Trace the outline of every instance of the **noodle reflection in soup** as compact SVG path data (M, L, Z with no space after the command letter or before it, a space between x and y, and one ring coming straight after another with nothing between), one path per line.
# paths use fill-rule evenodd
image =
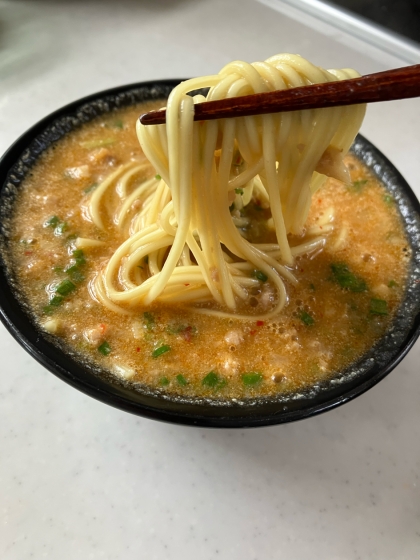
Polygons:
M137 115L151 106L126 108L98 119L62 139L40 159L18 201L14 227L14 268L39 324L83 355L123 378L172 393L230 398L297 390L335 373L355 360L384 333L403 293L409 251L394 201L353 156L345 156L362 122L365 106L343 107L203 122L193 122L194 103L354 77L354 70L322 70L296 55L277 55L261 63L232 62L217 75L185 81L173 90L167 102L167 125L137 127L140 150L133 131ZM209 88L206 97L187 95L200 88Z

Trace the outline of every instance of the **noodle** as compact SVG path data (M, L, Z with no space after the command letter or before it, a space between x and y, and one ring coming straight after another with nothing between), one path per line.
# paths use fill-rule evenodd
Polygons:
M295 256L322 249L326 235L332 228L331 222L304 232L304 227L313 195L329 175L344 180L347 173L342 160L350 147L363 119L365 106L340 107L200 122L193 122L194 103L356 77L354 70L323 70L297 55L281 54L253 64L238 61L228 64L217 75L189 80L178 85L170 94L167 105L166 125L146 126L137 123L137 134L144 153L159 175L144 181L129 194L128 185L132 178L144 172L147 166L133 162L123 165L101 183L91 197L87 209L91 219L99 229L104 229L102 207L106 192L113 187L122 202L113 215L113 222L127 234L127 239L115 252L92 286L101 302L108 307L126 313L130 307L160 301L166 304L183 302L199 313L243 319L273 317L279 313L287 301L284 280L296 282L291 271ZM253 197L270 210L278 244L259 245L246 238L243 229L249 221L241 213ZM252 276L256 270L264 275L276 291L273 307L257 317L249 307L244 314L237 311L239 301L247 301L249 289L259 282ZM200 88L210 88L205 98L201 95L190 97L189 93ZM132 206L138 199L142 207L129 219ZM299 246L290 246L290 236L301 236ZM333 210L329 216L329 222L333 220Z

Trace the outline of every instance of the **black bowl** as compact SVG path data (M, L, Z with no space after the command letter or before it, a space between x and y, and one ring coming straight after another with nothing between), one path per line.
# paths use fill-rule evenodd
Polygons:
M24 178L41 153L54 142L73 129L99 115L116 108L142 101L166 97L179 80L164 80L130 85L112 89L89 96L68 105L50 115L31 128L13 144L0 161L0 242L1 246L0 279L0 318L13 337L39 362L57 376L79 390L103 402L132 413L160 420L189 425L215 427L252 427L284 423L309 417L336 407L363 393L391 372L412 347L420 332L420 206L416 197L404 179L388 160L368 141L359 135L351 149L383 183L398 204L413 253L405 296L387 334L352 366L301 394L292 394L275 397L230 402L171 397L158 391L136 390L109 375L99 373L95 367L83 364L74 357L69 350L53 342L51 337L37 328L6 264L9 231L7 225L16 194Z

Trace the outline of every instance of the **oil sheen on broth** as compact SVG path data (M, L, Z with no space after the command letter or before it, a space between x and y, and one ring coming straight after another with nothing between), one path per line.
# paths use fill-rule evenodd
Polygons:
M45 152L26 180L15 207L11 252L14 272L38 324L84 359L119 377L138 385L161 389L169 393L224 398L235 398L300 390L332 375L355 361L384 334L403 294L410 251L394 200L353 155L346 158L352 182L346 185L332 178L314 195L306 229L319 226L328 232L324 248L297 258L293 272L298 280L296 287L286 282L288 303L279 316L269 321L253 320L245 321L201 315L179 306L138 308L128 315L120 315L106 308L93 297L90 288L92 280L123 241L120 231L111 224L102 232L86 216L85 209L90 196L101 181L131 158L146 162L135 134L135 121L139 114L151 109L151 104L119 110L98 118L68 135ZM246 219L243 234L260 243L276 243L275 235L270 225L270 211L256 198L239 214ZM272 303L273 291L263 272L253 271L258 284L250 290L247 305L259 313ZM96 239L97 244L81 249L75 244L78 238ZM146 166L142 179L155 173L151 166ZM110 208L116 201L110 194L104 204ZM143 202L135 200L130 210L135 212ZM335 218L330 222L331 208Z

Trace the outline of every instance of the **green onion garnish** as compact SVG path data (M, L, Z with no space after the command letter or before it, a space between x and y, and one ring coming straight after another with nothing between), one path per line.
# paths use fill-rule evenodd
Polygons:
M63 303L64 299L62 296L53 296L48 303L49 304L44 307L44 314L45 312L48 316L49 315L54 312L56 308Z
M66 244L71 244L71 242L78 238L78 234L74 233L66 237Z
M217 386L221 380L219 376L216 372L212 371L211 371L204 377L202 381L202 385L213 388Z
M202 383L203 386L218 390L223 388L227 385L227 381L221 377L215 372L211 371L203 378Z
M251 386L255 385L259 383L263 380L263 376L261 373L257 372L250 372L242 375L242 380L245 386Z
M155 177L156 180L161 180L161 176L158 174L156 174Z
M155 358L156 358L170 351L171 349L172 348L168 345L165 345L165 344L155 349L152 353L152 357Z
M75 264L73 265L71 265L65 268L65 272L70 275L72 275L74 273L79 271L79 267Z
M235 193L241 195L241 197L244 193L243 189L239 188L235 188Z
M61 235L68 229L68 225L67 222L60 222L55 228L54 233L57 235Z
M352 273L348 267L345 263L333 263L330 265L333 275L334 281L338 283L342 288L349 290L353 292L362 292L367 290L367 286L365 281L361 278Z
M144 312L143 317L144 326L148 329L146 330L151 330L154 328L155 324L155 320L153 314L149 312Z
M379 315L381 316L388 315L388 311L387 302L384 300L379 299L375 298L371 298L370 302L370 306L369 313L372 315Z
M65 268L65 272L69 275L71 279L77 283L82 282L85 278L80 269L86 262L83 251L81 249L72 251L72 254L74 258L75 264L70 265Z
M105 341L97 348L100 353L105 356L109 355L111 352L111 348L108 342L106 341Z
M79 266L86 264L86 261L83 250L79 249L72 251L72 254L76 261L76 265Z
M365 186L368 181L369 180L359 180L351 183L350 188L355 192L360 192L364 186Z
M65 296L72 292L72 291L76 289L75 283L74 285L70 280L66 279L65 278L57 287L56 285L55 291L62 296Z
M60 219L56 216L53 216L44 222L44 227L54 227L54 228L60 223Z
M50 300L49 302L49 306L53 307L57 307L62 304L63 300L64 302L64 297L60 296L53 296Z
M390 283L389 281L388 286L389 288L398 287L399 285L396 281L392 280L390 280Z
M84 191L85 194L88 194L97 188L99 184L97 183L92 183L92 184L85 188Z
M188 385L188 381L187 380L182 374L178 374L176 377L176 379L179 385L184 386Z
M388 195L384 195L383 198L384 202L388 205L390 205L394 202L394 198L391 195L387 194Z
M300 318L305 325L310 326L314 324L315 322L315 321L311 315L305 311L302 311L301 315L300 313Z
M252 276L256 278L258 280L264 283L265 282L268 280L268 276L263 272L259 270L254 270Z
M64 299L62 296L53 296L49 302L49 306L50 305L55 307L60 306Z
M162 386L168 386L170 383L169 379L166 377L162 377L161 379L160 377L159 384Z

